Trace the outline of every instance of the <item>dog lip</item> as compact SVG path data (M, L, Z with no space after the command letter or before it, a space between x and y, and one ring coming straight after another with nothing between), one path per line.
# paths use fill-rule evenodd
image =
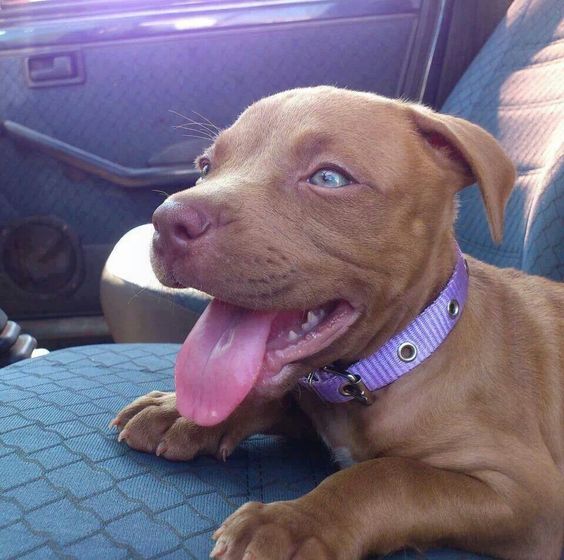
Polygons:
M333 306L322 319L315 323L313 327L308 330L307 325L302 325L306 330L298 336L292 329L287 334L287 340L283 339L284 331L272 340L266 350L261 376L263 384L269 380L275 381L279 376L286 365L300 362L324 350L348 331L361 315L361 311L350 304L347 300L342 299L330 302ZM323 309L322 305L308 312L307 323L311 321L309 314L316 310ZM283 347L276 344L282 338Z
M363 312L361 308L350 306L353 310L348 324L344 324L338 329L334 333L330 340L316 351L293 362L282 364L278 372L274 373L262 372L258 382L254 390L258 398L265 398L269 399L276 398L295 387L299 378L317 367L321 367L324 364L304 364L299 362L307 359L316 353L324 350L346 333L357 323Z
M159 283L168 288L175 289L186 289L187 285L179 281L174 269L174 262L167 262L164 257L153 250L151 256L151 265L155 276Z

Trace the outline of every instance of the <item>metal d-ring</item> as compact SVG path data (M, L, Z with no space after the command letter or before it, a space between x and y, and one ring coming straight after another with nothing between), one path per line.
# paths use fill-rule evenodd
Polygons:
M341 370L331 365L322 368L323 371L333 374L346 379L346 382L339 387L339 393L344 396L352 398L365 405L369 405L373 403L373 399L368 389L365 385L360 375L345 370Z

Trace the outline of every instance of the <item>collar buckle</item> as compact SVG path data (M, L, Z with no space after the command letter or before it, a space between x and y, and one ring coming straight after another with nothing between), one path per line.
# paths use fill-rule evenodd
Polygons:
M347 381L339 387L339 391L343 396L350 397L364 405L368 406L374 403L374 399L370 392L359 375L348 371L339 369L333 365L322 367L322 371L344 378Z

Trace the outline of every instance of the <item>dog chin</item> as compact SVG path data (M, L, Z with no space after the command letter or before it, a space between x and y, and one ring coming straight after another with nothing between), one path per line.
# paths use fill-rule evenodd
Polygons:
M150 254L150 261L153 272L159 283L168 288L177 289L185 289L187 286L176 279L173 268L175 268L169 264L165 263L163 259L152 250Z
M278 399L296 387L300 378L308 374L312 369L312 367L299 363L285 365L277 374L270 377L261 379L254 388L252 393L254 397L265 401Z

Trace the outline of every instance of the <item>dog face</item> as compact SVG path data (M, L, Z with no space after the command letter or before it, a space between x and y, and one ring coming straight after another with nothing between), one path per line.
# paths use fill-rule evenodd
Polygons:
M274 377L287 363L298 363L309 369L336 360L358 360L387 324L390 336L401 323L419 312L435 286L427 284L448 277L454 259L452 230L455 192L478 179L484 196L494 235L499 237L505 201L513 181L513 168L495 141L487 133L465 121L436 114L427 109L365 93L320 87L294 90L263 99L247 109L231 127L221 133L211 147L196 162L203 176L195 187L172 196L156 211L153 264L160 281L169 286L190 286L208 292L217 299L250 310L278 312L272 321L269 342L276 351L302 344L302 348L269 364L269 377Z

